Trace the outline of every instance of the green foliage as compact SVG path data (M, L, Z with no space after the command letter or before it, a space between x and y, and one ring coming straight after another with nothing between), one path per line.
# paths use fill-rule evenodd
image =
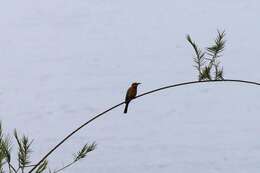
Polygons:
M27 136L23 135L21 137L19 136L17 131L15 129L14 133L14 137L16 141L17 145L17 157L18 165L16 168L12 165L11 160L11 153L12 149L11 144L11 139L8 135L4 135L2 127L2 123L0 121L0 173L7 173L5 172L14 173L19 173L17 172L25 173L27 169L26 168L34 167L35 165L34 164L30 165L31 163L30 157L32 152L31 148L32 142ZM65 169L69 167L80 160L86 157L87 154L92 151L96 149L96 144L95 142L91 144L85 144L74 156L74 157L73 161L65 166L64 166L56 171L53 171L53 173L56 173ZM48 162L49 161L45 160L36 168L35 173L52 172L50 168L47 170L48 166Z
M199 76L199 80L212 80L211 73L211 68L209 66L205 66L202 70L200 75Z
M15 129L14 134L15 138L18 145L18 158L19 168L23 169L22 170L22 172L24 172L24 168L30 164L31 163L30 158L30 153L32 152L30 146L31 148L32 141L29 141L28 137L27 137L23 135L21 139L19 137L16 130Z
M94 141L93 143L89 145L90 144L86 144L75 154L74 155L74 160L71 162L67 164L61 168L54 171L53 172L53 173L57 173L64 170L65 169L73 165L79 161L80 160L86 157L88 153L95 150L97 145ZM50 171L49 171L50 173L52 172Z
M7 162L9 164L11 160L10 150L11 150L10 138L7 136L3 134L3 131L1 121L0 124L0 172L4 172L3 167Z
M48 161L46 160L42 162L36 170L36 173L41 173L45 171L47 167L48 163Z
M89 145L87 144L85 144L79 152L76 152L78 153L74 155L74 161L77 161L81 159L85 158L88 153L96 149L96 145L97 146L95 142Z
M197 44L193 41L192 40L189 34L186 38L188 41L192 46L194 50L196 55L193 59L195 63L194 67L196 68L199 73L199 80L200 80L203 74L203 70L202 67L204 66L205 62L205 54L206 53L202 52L202 50L198 48Z
M210 47L207 48L208 54L213 57L213 59L218 57L221 55L218 55L222 52L223 52L225 44L224 35L225 37L225 31L222 32L218 31L218 34L214 44Z
M222 55L220 54L224 51L225 45L225 41L224 39L225 35L225 31L222 32L218 31L218 34L213 45L209 47L207 47L205 52L198 48L197 44L193 41L192 40L190 35L186 36L187 41L191 44L195 52L194 62L195 64L194 66L198 72L198 79L199 81L206 80L222 80L224 79L223 74L223 67L220 68L220 63L219 59ZM207 58L204 56L208 56Z

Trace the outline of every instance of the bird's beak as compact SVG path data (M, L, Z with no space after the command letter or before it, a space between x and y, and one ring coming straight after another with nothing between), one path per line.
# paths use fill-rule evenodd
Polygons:
M137 85L140 85L142 83L137 83Z

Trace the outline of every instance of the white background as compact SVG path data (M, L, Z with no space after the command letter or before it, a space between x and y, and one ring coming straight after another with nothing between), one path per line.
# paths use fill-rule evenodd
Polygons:
M0 2L0 118L6 131L12 134L14 128L34 139L33 160L38 160L67 134L96 114L122 101L129 86L133 81L142 82L139 93L167 85L197 79L192 59L194 52L184 37L188 34L203 48L209 46L215 38L217 29L226 31L227 44L222 61L226 78L260 81L259 59L260 55L259 44L260 26L259 22L260 4L258 0L214 0L210 1L168 0L159 1L153 0L76 0L72 1L62 0L9 0ZM129 114L123 115L123 106L96 121L75 135L49 158L51 169L58 168L70 161L74 152L87 142L97 141L99 147L84 160L70 168L65 172L118 173L131 173L135 172L150 173L164 172L189 173L193 172L222 173L259 173L260 169L260 122L259 109L260 87L242 84L230 83L185 86L167 90L135 100L129 105Z

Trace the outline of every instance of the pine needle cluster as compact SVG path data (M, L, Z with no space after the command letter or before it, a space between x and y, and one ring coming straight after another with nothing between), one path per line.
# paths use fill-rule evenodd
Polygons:
M221 57L225 47L225 43L226 43L224 39L225 35L225 31L220 32L218 30L218 34L212 46L206 48L206 50L204 51L198 47L196 43L192 40L190 35L187 35L186 39L191 45L195 52L194 62L195 64L194 66L198 72L198 79L199 81L208 80L222 80L224 79L223 74L223 67L220 67L220 62L219 57Z
M23 173L28 172L28 169L35 166L35 164L32 164L31 158L32 150L32 145L33 141L28 138L28 137L24 135L20 136L16 130L14 132L14 136L16 143L16 145L12 145L10 136L3 133L2 123L0 121L0 173ZM93 144L85 144L75 155L74 153L74 158L72 162L67 164L56 170L53 171L49 168L48 170L48 162L49 161L45 160L39 165L35 171L37 173L42 173L44 172L55 173L59 172L71 166L80 160L86 157L89 152L93 151L96 147L96 143L91 143ZM17 153L15 158L17 161L18 165L16 167L13 163L12 150L15 146L16 147Z

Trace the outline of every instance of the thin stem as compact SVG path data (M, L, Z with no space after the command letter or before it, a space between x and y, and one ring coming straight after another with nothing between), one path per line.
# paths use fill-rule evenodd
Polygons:
M243 80L227 79L223 79L225 80L221 80L195 81L185 82L171 85L163 87L146 92L139 95L134 98L135 99L142 97L149 94L163 90L180 86L195 84L209 83L224 82L233 82L250 84L260 86L260 83L251 81ZM81 129L96 119L100 117L110 111L124 104L126 102L122 102L108 109L101 113L96 115L92 118L80 126L69 134L61 141L55 146L45 155L42 158L29 172L30 173L31 173L51 154L60 146L73 135Z
M28 165L24 166L25 168L37 166L34 164L32 165Z
M78 161L74 161L70 163L63 167L59 169L54 171L53 173L57 173L71 166L77 162Z
M15 170L14 166L10 163L8 161L9 171L11 173L11 169L12 170L16 173L17 173L16 168Z
M11 167L12 166L8 165L9 171L9 173L12 173Z

